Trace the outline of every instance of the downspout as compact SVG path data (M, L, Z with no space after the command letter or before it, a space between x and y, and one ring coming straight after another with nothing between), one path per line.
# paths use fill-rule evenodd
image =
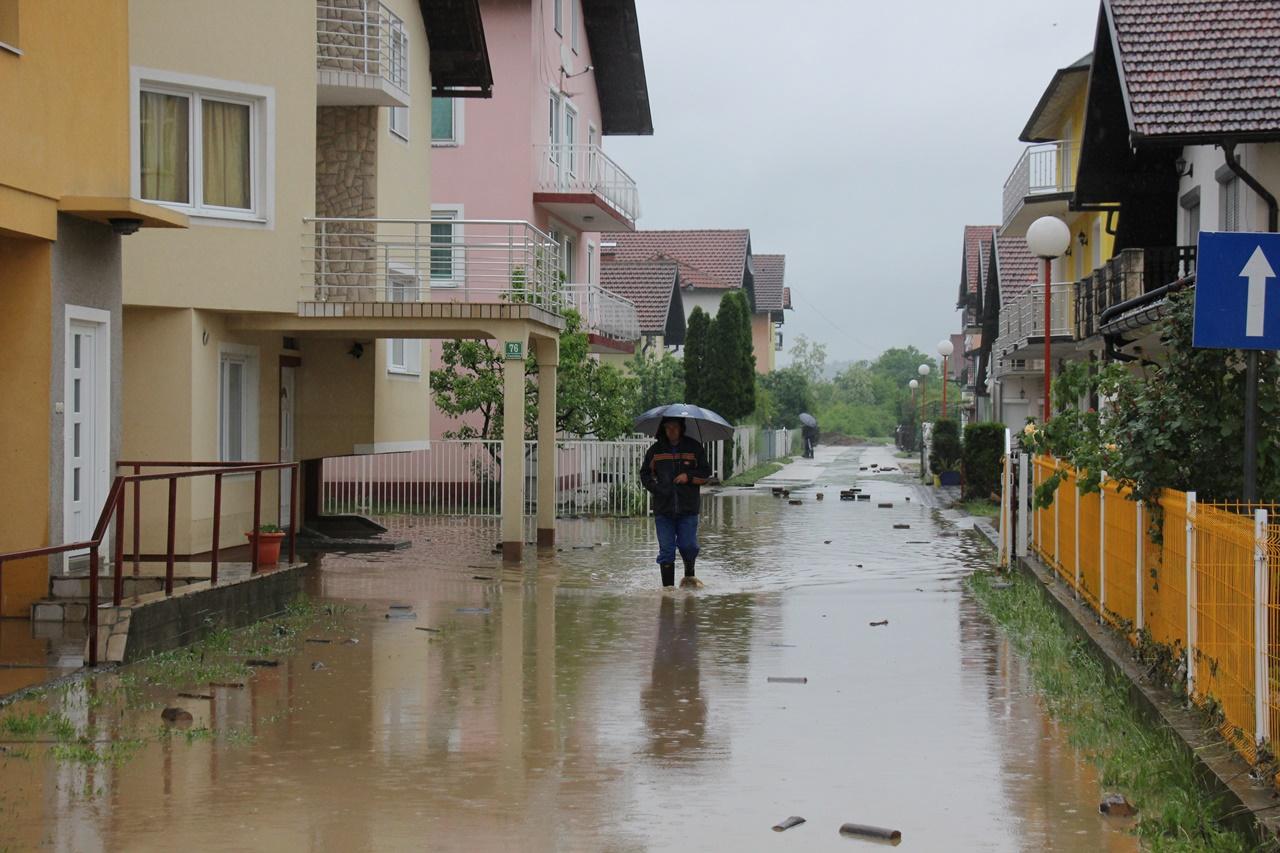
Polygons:
M1247 354L1245 388L1243 494L1244 501L1249 504L1256 500L1257 452L1257 422L1258 408L1257 401L1259 366L1259 350L1251 349ZM1273 233L1280 229L1280 208L1274 195L1240 165L1235 155L1236 141L1226 141L1222 144L1227 167L1265 201L1268 207L1268 231Z

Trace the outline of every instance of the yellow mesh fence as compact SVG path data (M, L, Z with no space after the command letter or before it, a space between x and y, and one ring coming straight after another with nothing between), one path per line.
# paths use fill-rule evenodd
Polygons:
M1099 593L1101 589L1100 564L1100 548L1101 522L1099 493L1077 494L1079 527L1077 538L1079 548L1077 557L1080 569L1079 593L1095 611L1100 612Z
M1269 522L1273 519L1277 522L1267 524L1264 554L1267 561L1267 590L1268 596L1265 613L1265 621L1269 640L1264 660L1265 670L1263 680L1265 687L1264 699L1267 703L1269 712L1267 716L1268 730L1271 740L1280 737L1280 519L1273 510L1269 514Z
M1050 566L1056 566L1056 554L1054 530L1054 506L1035 510L1036 550L1039 556ZM1050 457L1038 456L1033 459L1036 488L1042 485L1052 473L1056 464Z
M1103 484L1103 550L1105 562L1104 584L1105 600L1103 617L1112 624L1131 632L1136 621L1136 609L1138 577L1137 566L1138 538L1138 503L1130 498L1130 492L1111 480Z
M1195 556L1195 699L1200 704L1221 713L1220 730L1249 761L1255 758L1254 736L1254 522L1252 516L1201 503L1196 510Z
M1054 501L1057 506L1057 535L1058 543L1056 568L1069 585L1075 586L1077 545L1075 518L1077 497L1075 473L1064 467L1065 476L1054 494Z
M1159 499L1159 507L1163 515L1159 542L1150 537L1145 549L1148 555L1147 564L1155 571L1148 571L1144 579L1147 585L1144 594L1145 623L1154 642L1186 648L1186 575L1185 550L1186 493L1166 490Z

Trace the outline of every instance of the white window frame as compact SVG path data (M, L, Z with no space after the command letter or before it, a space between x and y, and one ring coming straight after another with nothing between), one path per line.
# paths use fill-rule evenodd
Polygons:
M217 423L218 459L225 462L253 462L258 460L259 430L259 383L260 365L259 350L258 346L223 343L219 345L218 374L218 412ZM228 426L224 395L224 365L232 362L241 363L243 373L242 392L244 396L241 408L241 460L228 460Z
M553 8L553 27L555 32L559 35L563 35L563 6L564 0L552 0Z
M576 242L572 233L565 232L560 241L561 253L561 267L565 277L566 283L574 283L574 254L576 246Z
M453 136L448 139L434 139L434 127L429 128L431 137L431 146L436 147L458 147L464 144L465 140L464 116L465 112L465 98L444 98L451 102L453 121ZM433 96L432 101L437 100Z
M430 232L428 228L427 255L427 278L430 288L454 288L462 286L465 280L465 258L463 250L457 247L464 237L464 227L457 221L465 218L462 204L431 204L432 221L442 221L445 217L438 220L436 214L449 214L448 219L453 220L452 232L454 245L450 276L438 278L432 274Z
M132 67L130 84L131 194L141 200L141 95L143 91L186 97L189 105L188 122L188 204L159 200L146 200L183 212L199 223L270 225L274 208L275 150L275 90L271 87L142 67ZM250 209L241 209L202 204L203 168L200 100L205 97L217 101L247 105L250 109Z
M387 339L386 358L386 369L389 374L417 377L421 375L421 339L415 338ZM418 273L413 267L398 263L387 263L387 302L418 302L422 291L422 283ZM400 350L399 358L395 355L398 346ZM399 279L399 282L393 283L393 279Z
M568 15L570 34L570 47L574 54L579 54L579 17L577 13L577 8L579 0L567 0L569 7L569 15Z
M586 241L586 284L595 284L596 246L593 241Z
M1243 216L1242 191L1243 183L1239 176L1233 174L1220 182L1219 187L1220 200L1219 223L1219 230L1235 232L1243 230Z
M388 130L390 134L406 142L410 140L410 122L409 107L393 107L388 107ZM403 120L402 124L397 122L397 116L402 116Z
M579 124L579 112L569 98L563 98L562 103L563 133L563 142L565 154L567 161L566 169L569 177L576 177L576 170L574 152L574 147L577 143Z

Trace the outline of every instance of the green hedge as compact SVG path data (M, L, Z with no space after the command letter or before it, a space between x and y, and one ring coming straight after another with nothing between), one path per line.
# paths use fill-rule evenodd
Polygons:
M1000 484L1000 463L1004 450L1005 424L996 422L967 424L964 431L963 455L964 497L968 499L990 499L998 493Z
M962 456L959 423L952 419L939 419L934 424L932 434L932 447L929 458L930 470L936 473L959 470Z

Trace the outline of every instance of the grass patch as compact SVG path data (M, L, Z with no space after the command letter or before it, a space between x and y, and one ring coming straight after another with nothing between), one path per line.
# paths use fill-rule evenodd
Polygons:
M898 459L916 459L918 454L907 451L898 451L894 453L894 457Z
M972 499L959 502L953 506L971 516L990 518L998 518L1000 514L1000 507L998 503L989 500L979 499Z
M63 714L53 711L11 714L0 719L0 731L7 735L19 738L37 738L43 735L48 735L60 741L69 741L75 738L76 732L74 724Z
M1146 849L1156 851L1227 853L1280 849L1275 846L1258 846L1250 837L1223 827L1217 819L1226 812L1224 803L1207 795L1197 782L1195 767L1171 731L1152 728L1128 703L1129 682L1105 667L1088 649L1083 639L1069 634L1050 605L1031 581L1014 574L1007 588L993 588L991 572L973 574L968 583L980 603L1002 627L1019 653L1028 658L1034 681L1050 715L1062 722L1072 744L1096 764L1103 788L1121 792L1140 809L1136 831Z
M792 461L789 457L763 463L734 475L729 480L724 481L723 485L732 487L743 486L753 486L760 480L777 472Z

